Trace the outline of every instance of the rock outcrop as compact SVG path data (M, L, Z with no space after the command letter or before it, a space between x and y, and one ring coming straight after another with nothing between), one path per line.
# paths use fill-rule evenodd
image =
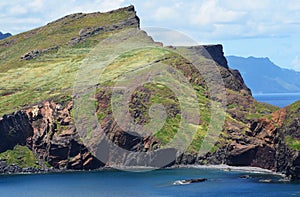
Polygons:
M300 105L296 113L289 111L289 107L281 109L275 112L270 116L261 118L249 124L249 130L241 134L241 129L236 125L226 125L228 136L225 138L226 142L223 146L213 153L209 153L204 156L199 157L194 161L190 160L189 164L193 163L204 164L226 164L234 166L247 166L260 167L285 174L290 179L300 179L300 152L299 148L292 147L287 140L287 136L291 136L291 139L299 140L299 123L297 119L290 121L290 117L299 116ZM186 159L178 160L178 163L186 163ZM192 157L191 155L186 155L185 158Z
M21 60L30 60L35 59L41 55L46 53L51 52L57 51L59 47L58 46L54 46L56 47L53 47L45 49L40 50L36 49L25 54L21 57Z
M193 121L189 126L197 128L198 135L191 144L191 149L183 153L173 148L164 147L175 135L178 130L180 119L187 115L192 114L195 107L189 109L188 113L182 114L181 104L173 91L159 84L152 83L144 84L134 90L128 102L130 114L137 125L145 125L151 121L151 105L158 103L164 106L167 117L166 121L161 130L142 136L133 129L123 130L116 120L112 111L111 100L113 87L98 84L92 87L96 89L93 100L97 122L87 129L84 135L80 135L85 129L80 129L75 121L72 96L58 93L66 90L55 87L47 90L46 96L50 93L58 96L54 98L49 98L39 103L12 114L3 116L0 120L0 153L12 148L17 144L29 147L41 165L48 164L55 169L89 170L105 166L146 166L163 167L178 164L223 164L243 166L256 166L284 173L291 178L299 178L300 170L299 138L300 122L299 117L300 107L294 106L274 112L276 108L255 101L238 71L229 68L223 53L222 45L206 45L204 46L159 48L153 47L149 53L138 52L148 57L152 56L152 52L164 52L157 59L151 60L148 64L154 64L158 63L167 64L183 75L195 90L201 112L201 117L192 117ZM72 50L72 55L76 56L76 52L80 51L79 56L85 57L90 42L98 43L102 39L97 37L103 33L128 28L139 29L139 20L132 5L121 9L126 18L117 20L116 24L96 23L90 27L81 26L59 43L52 43L43 50L32 50L37 46L31 46L19 53L17 59L20 64L27 66L27 61L20 61L20 54L24 54L21 60L32 60L47 52L59 51L56 46L69 48L76 47L81 50ZM209 75L209 66L216 66L223 80L225 88L219 93L227 99L226 119L223 128L218 128L221 133L212 150L203 156L197 153L202 142L205 131L209 126L211 119L209 111L214 103L220 104L218 96L213 97L209 92L204 76L200 72L205 70ZM63 27L74 24L74 21L102 15L102 13L85 14L79 13L64 17L44 27L55 35L56 27ZM198 70L195 65L179 55L178 50L182 49L198 53L202 58ZM8 173L21 172L25 170L15 165L7 165L6 161L0 160L0 172ZM21 38L4 41L0 44L4 50L17 43ZM38 29L22 34L22 39L31 38L38 34ZM140 31L139 39L155 44L144 32ZM68 62L75 63L83 59L74 59L70 56ZM14 93L10 91L4 91L1 96L9 96ZM123 55L125 60L137 54L133 53ZM56 57L66 57L66 54L57 54L50 60L54 61ZM60 71L74 74L73 70L67 68ZM120 153L116 147L126 150L129 154ZM81 119L81 125L87 125L88 119ZM89 143L84 143L82 136L89 138ZM98 134L98 123L103 129ZM114 76L118 77L121 71L117 70ZM169 74L174 74L172 69L168 69ZM81 43L85 43L84 48L80 48ZM65 95L69 99L61 99ZM8 68L10 62L6 60ZM48 27L54 24L55 28ZM115 65L107 71L114 69ZM60 33L66 33L65 29Z
M205 45L195 46L187 47L191 50L194 50L198 52L198 53L206 58L214 60L217 63L221 66L228 69L229 68L227 62L226 58L225 58L223 50L223 46L221 44L218 44L214 45Z
M78 33L80 35L77 37L73 37L69 42L70 45L74 45L84 41L89 37L102 33L109 32L122 29L125 28L139 28L140 26L140 20L136 14L135 10L133 6L130 6L126 8L122 8L123 11L125 9L129 14L130 12L130 17L127 18L122 21L115 24L105 26L91 27L81 29ZM87 15L85 14L80 14L79 13L80 17L84 17ZM72 15L69 17L77 17L77 15ZM116 11L109 12L111 13L117 12L120 10L116 10Z
M219 44L215 45L203 45L187 47L187 49L200 55L208 59L212 60L221 67L218 68L223 80L225 87L232 90L237 91L243 91L243 92L251 95L251 91L246 85L239 71L237 70L230 69L228 66L227 61L224 55L223 48L223 46ZM194 70L193 70L193 72L198 72ZM176 47L173 48L176 50ZM199 72L199 76L201 75ZM204 84L207 82L203 82Z
M46 161L55 168L62 169L95 169L103 166L103 163L90 154L86 147L81 143L70 114L72 107L72 102L68 103L64 106L51 102L44 102L43 104L26 110L33 128L33 135L31 141L31 148L38 158Z
M95 169L105 165L93 156L91 154L85 146L81 143L71 118L70 115L70 111L72 108L72 103L67 103L69 104L63 108L61 104L57 104L53 102L43 102L42 104L28 108L23 111L19 111L14 114L4 116L0 122L0 134L1 138L0 151L1 152L11 149L17 144L26 145L32 150L37 159L48 163L53 167L57 169L74 169L78 170L89 169ZM16 166L8 166L3 164L2 172L10 171L22 172L27 170ZM46 170L48 167L44 166Z
M18 144L22 145L26 145L28 137L29 139L33 134L33 129L30 121L28 117L24 111L19 111L13 114L5 115L1 118L0 119L0 137L1 141L0 146L0 153L12 148L16 145Z

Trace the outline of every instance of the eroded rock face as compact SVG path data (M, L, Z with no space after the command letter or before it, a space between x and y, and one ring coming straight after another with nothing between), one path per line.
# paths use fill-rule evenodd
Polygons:
M74 45L84 41L85 40L89 37L102 33L107 32L118 30L125 28L130 28L128 27L135 28L139 28L140 26L140 20L136 14L135 10L133 6L128 6L130 7L124 8L131 16L118 23L111 25L106 26L90 27L81 29L78 33L80 35L77 37L73 37L69 42L70 45ZM84 17L87 15L82 14L79 16ZM117 12L118 10L114 11L112 12Z
M209 59L211 59L213 60L221 66L228 69L229 68L227 62L227 61L224 55L223 50L223 46L220 44L216 44L218 45L205 45L195 46L187 47L191 50L194 50L198 52L201 55Z
M187 49L200 55L210 60L213 60L218 68L219 71L222 77L225 87L226 88L236 91L242 91L247 94L251 95L251 91L246 85L241 75L238 70L233 70L228 67L227 61L224 55L223 48L223 46L219 44L215 45L203 45L187 47ZM199 73L197 78L195 79L200 79L201 74ZM176 46L174 49L176 50ZM204 84L206 83L205 81Z
M300 139L299 133L300 129L300 120L296 114L295 118L291 121L284 123L290 114L284 109L276 112L270 117L248 119L249 112L258 112L254 110L255 101L238 71L229 69L221 45L206 45L187 48L209 59L208 62L215 61L227 89L226 93L228 104L227 112L230 117L225 122L224 130L217 144L218 149L201 156L196 154L184 153L180 154L174 149L161 149L161 143L153 136L141 136L133 132L121 130L110 111L110 95L107 90L97 91L96 97L97 105L97 112L106 111L105 117L100 121L107 139L114 145L130 152L129 154L120 154L116 148L110 148L105 141L93 151L85 146L81 140L71 114L73 106L72 102L57 103L52 101L45 101L38 105L30 107L23 111L19 111L13 114L4 116L0 121L0 152L13 148L16 144L27 145L40 160L47 162L56 169L74 169L78 170L89 169L94 169L107 165L143 166L148 165L162 167L177 164L222 164L250 166L256 166L284 173L294 178L299 178L300 170L300 152L290 148L285 141L285 135L289 135L296 139ZM81 29L78 33L68 44L73 45L79 43L92 36L108 31L118 30L124 28L139 28L139 19L136 15L133 5L123 9L131 16L114 25L89 27ZM141 94L132 94L132 102L130 103L131 113L137 123L142 124L147 122L148 109L151 93L149 89L140 87ZM169 61L173 56L169 56L156 61L155 63L171 63L177 69L181 71L191 84L205 88L205 81L199 70L188 61L180 58L175 62ZM46 52L59 49L56 47L42 50L34 50L25 54L21 59L28 60L36 58ZM67 16L52 23L60 23L64 25L89 15L80 13ZM174 102L170 102L165 107L169 116L174 117L180 114L180 107ZM11 167L0 161L0 168L12 171L21 171L17 166ZM91 145L101 140L101 135L91 139ZM6 47L14 43L13 39L0 45ZM209 93L204 91L203 95L208 99L219 99L217 98L209 98ZM170 94L168 98L175 101L175 96ZM26 36L33 36L37 32L31 32ZM168 47L172 50L177 50L176 47ZM142 157L138 157L136 153L141 153ZM171 162L164 163L167 159Z
M33 129L30 121L28 117L24 111L19 111L13 114L5 115L1 118L0 119L0 141L1 139L0 148L0 152L3 152L9 149L12 149L15 145L19 144L22 145L26 145L28 138L33 135Z
M295 139L299 139L299 125L296 119L291 122L287 120L291 115L288 111L288 108L284 108L275 112L269 117L263 117L249 124L249 130L244 133L240 133L241 129L236 126L227 124L225 127L227 128L230 135L225 138L227 141L220 149L213 153L209 153L199 158L196 163L204 164L204 163L218 164L222 163L234 166L248 166L259 167L282 173L291 179L299 179L300 177L299 171L300 167L300 151L294 149L290 147L285 139L287 135L291 135Z
M35 59L42 55L43 54L48 53L46 52L56 51L58 50L58 46L54 46L56 47L53 47L45 49L40 50L36 49L29 52L25 54L21 57L21 60L30 60Z
M95 169L105 165L94 157L85 146L81 143L70 114L72 107L72 102L70 102L63 107L62 105L46 101L39 105L31 107L23 111L18 111L16 114L6 115L0 120L0 135L1 139L0 148L0 152L3 152L14 147L16 144L26 145L30 148L38 159L48 163L55 168L60 169L75 169L79 170L88 169Z
M293 149L289 147L285 139L285 135L287 134L286 129L287 120L290 115L287 108L284 108L273 113L271 118L261 118L255 125L253 130L254 136L263 142L261 143L269 149L264 152L260 152L261 159L257 163L253 163L257 166L260 164L264 164L263 167L265 168L272 169L276 171L281 172L287 175L294 178L299 178L299 175L297 171L298 166L297 162L299 151ZM294 138L296 133L297 136L297 128L294 128L289 125L288 127L290 134L291 132ZM269 166L267 164L268 162Z
M38 158L48 162L52 166L56 168L63 169L95 169L103 166L103 163L91 155L86 147L82 144L74 126L74 124L70 114L72 107L72 102L67 103L64 107L62 105L51 102L44 102L42 105L33 107L26 110L33 128L32 144L31 148Z

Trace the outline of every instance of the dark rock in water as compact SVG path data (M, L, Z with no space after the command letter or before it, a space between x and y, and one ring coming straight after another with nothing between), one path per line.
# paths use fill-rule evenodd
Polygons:
M243 175L241 176L240 177L240 178L245 179L249 179L251 177L248 175Z
M215 92L221 91L216 95L211 94L206 82L200 71L187 60L175 59L173 67L179 69L192 85L200 88L199 93L209 100L221 101L224 92L227 100L226 119L222 131L211 152L201 156L195 149L195 154L185 152L180 154L174 149L161 148L164 144L152 134L145 136L138 135L132 131L124 131L118 124L111 111L111 105L112 89L98 86L95 97L97 104L97 115L101 115L101 125L103 132L96 133L97 125L89 127L89 131L79 135L84 130L79 127L71 113L73 106L71 99L56 102L52 100L46 100L36 106L32 106L13 114L3 116L0 120L0 153L10 149L17 145L27 145L41 163L45 162L58 170L90 170L105 166L121 165L126 166L142 166L165 167L177 164L222 164L244 166L252 166L264 168L284 173L288 177L300 179L300 154L298 145L300 125L299 115L300 107L295 106L290 109L283 109L272 114L275 109L256 102L251 95L251 91L247 88L238 70L229 69L221 45L203 45L205 46L184 47L194 54L199 54L206 59L207 64L198 64L206 71L210 71L210 66L217 67L223 80L226 92L216 86ZM136 15L133 5L122 9L127 16L111 24L96 24L92 26L81 26L72 33L73 37L67 37L63 42L72 46L85 40L93 40L93 36L100 35L104 32L117 31L128 28L133 29L139 29L139 19ZM137 124L146 125L149 119L147 113L152 103L151 96L156 96L156 92L145 86L137 89L132 96L132 100L129 104L131 114ZM62 27L71 26L77 19L98 17L101 13L84 14L80 13L67 16L52 23ZM176 118L179 114L183 118L179 104L176 99L176 94L168 93L168 101L165 106L168 117ZM37 58L47 52L59 49L55 47L44 49L38 48L45 45L38 45L21 53L27 53L21 57L23 62ZM38 172L40 170L28 167L23 169L15 165L9 165L4 161L0 161L0 172L7 173L23 173ZM18 43L18 38L11 38L1 42L0 46L6 48ZM125 150L128 154L121 153L101 141L104 134L112 145ZM172 56L161 59L157 59L154 63L172 63ZM189 179L180 182L186 184L205 181L207 179ZM38 35L38 31L35 30L24 34L25 39ZM213 109L211 103L205 101L200 109ZM80 136L91 136L91 142L84 143ZM200 124L206 125L210 120L201 119ZM180 50L180 47L169 47L169 50ZM0 96L6 96L12 93L6 91ZM146 33L138 30L141 36L146 37ZM52 89L59 95L63 90ZM287 143L288 136L295 142ZM84 119L79 121L86 128ZM195 117L196 125L199 119ZM99 144L99 149L94 148ZM153 42L150 38L146 40Z
M184 185L192 183L195 183L204 182L208 180L205 178L195 178L197 179L193 179L179 180L174 182L173 184L176 185Z
M264 183L269 183L273 182L272 179L262 179L260 180L259 181L259 182Z
M192 182L190 183L203 182L208 180L205 178L199 178L195 179L186 180Z

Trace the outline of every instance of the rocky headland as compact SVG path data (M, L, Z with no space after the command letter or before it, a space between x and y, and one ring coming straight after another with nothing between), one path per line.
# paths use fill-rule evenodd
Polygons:
M300 124L299 120L300 106L299 102L282 109L256 101L251 95L251 91L245 84L238 70L230 69L224 56L222 45L211 45L187 47L182 48L198 55L204 60L199 64L217 66L224 83L226 100L226 111L225 122L211 150L205 154L199 154L198 151L210 121L209 112L211 108L211 102L220 102L218 97L212 98L206 85L205 79L188 60L177 55L180 48L174 47L164 47L159 43L154 42L144 31L140 30L139 20L133 6L131 6L106 13L73 14L60 19L40 28L0 41L1 73L9 73L13 77L6 80L0 88L1 101L0 106L1 111L0 126L0 173L34 173L65 170L92 170L115 165L134 166L145 166L145 160L151 160L151 164L160 166L159 158L166 155L173 157L172 161L162 167L177 165L210 165L226 164L232 166L245 166L258 167L285 174L289 179L300 179ZM199 132L186 152L179 152L175 149L164 147L175 134L181 112L179 103L173 92L154 84L141 86L133 93L129 105L134 121L142 125L148 123L150 119L148 112L149 108L153 102L160 100L165 107L168 117L162 131L144 136L123 131L118 125L112 113L111 105L112 89L97 84L94 103L98 120L108 139L116 145L132 152L143 152L144 157L140 160L133 157L121 155L116 159L114 154L107 154L105 160L99 160L96 153L89 149L89 145L82 140L74 119L74 97L72 93L74 77L78 69L75 64L84 59L91 48L105 38L118 31L134 29L138 31L138 38L157 47L164 52L163 56L157 54L157 49L135 51L131 54L124 55L124 62L137 61L132 56L145 57L151 55L151 62L167 64L180 71L188 80L196 90L199 101L199 109L203 116L199 122ZM19 70L23 69L25 78L16 77ZM31 43L17 51L18 44L26 43ZM31 161L25 160L24 153L31 155ZM25 89L21 86L19 80L25 81ZM91 143L96 143L98 133ZM40 72L46 73L41 76ZM158 95L166 99L161 99Z

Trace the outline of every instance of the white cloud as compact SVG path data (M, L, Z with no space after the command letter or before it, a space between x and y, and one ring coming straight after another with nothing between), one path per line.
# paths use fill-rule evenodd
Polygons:
M273 0L245 0L237 2L236 0L225 0L227 1L222 1L223 4L222 5L228 9L232 10L245 11L245 10L250 11L262 11L267 10L271 3L275 4Z
M11 15L13 15L26 14L28 11L25 7L20 5L16 5L16 6L10 8L8 11L10 14Z
M77 12L87 12L106 11L120 7L131 3L135 4L139 15L141 18L142 25L149 26L157 26L169 28L174 28L178 30L188 30L198 32L198 36L205 40L210 40L218 38L229 39L238 37L277 36L284 33L299 32L300 27L299 23L300 19L300 1L296 0L287 1L279 0L275 1L271 0L245 0L237 2L236 0L192 0L188 1L180 0L168 0L164 1L158 0L145 1L135 0L89 0L85 1L71 0L67 1L55 0L50 1L42 0L34 0L30 1L24 0L12 0L10 1L4 1L0 2L0 20L3 21L10 19L11 20L0 24L0 30L10 31L10 29L16 29L14 19L27 17L28 18L39 18L44 23L27 23L27 28L19 28L19 31L24 31L36 27L35 24L40 26L65 15ZM21 26L26 27L26 22Z
M48 1L44 0L33 0L29 1L25 0L12 0L8 1L1 1L0 4L0 31L5 31L13 33L17 33L41 26L47 23L71 13L80 12L86 12L107 11L121 7L122 3L126 0L88 0L84 1L72 0L67 1L55 0Z
M32 1L28 4L28 8L30 8L34 10L35 11L37 11L43 8L45 4L46 1L44 0L30 0Z
M159 7L154 13L153 18L159 21L159 20L163 19L164 20L172 20L176 19L174 17L176 13L176 8L174 7Z
M253 47L262 47L261 51L267 51L263 56L268 56L268 52L274 45L281 46L277 43L269 43L266 46L261 44L262 39L268 39L285 37L286 44L293 53L286 56L284 63L282 60L282 65L291 65L291 61L294 57L293 66L298 69L299 67L299 59L295 58L299 51L297 44L300 40L295 41L295 37L299 38L300 26L300 0L245 0L241 1L233 0L147 0L87 0L83 1L79 0L70 0L66 1L56 0L11 0L7 1L0 1L0 31L5 32L10 32L14 34L44 25L54 20L69 14L77 12L85 12L107 11L131 4L135 5L138 15L141 19L141 27L150 26L162 27L181 31L191 36L200 43L229 43L234 40L243 40L247 43L252 37ZM235 45L236 48L243 49L242 45ZM282 57L279 52L274 57ZM292 50L290 46L294 46Z
M200 44L195 40L190 37L186 34L182 32L170 29L155 27L146 27L144 30L152 37L153 37L155 41L159 41L163 42L164 45L183 46L192 46Z
M290 1L276 0L245 0L241 1L231 0L192 0L188 1L172 0L165 1L157 0L151 0L152 5L147 1L139 1L135 1L139 14L142 18L142 25L147 26L148 25L179 29L179 30L198 31L198 36L204 40L241 38L246 37L271 37L285 35L285 36L300 31L300 1L295 0L290 3ZM289 7L293 4L293 9L289 8ZM233 27L232 31L229 30Z
M238 19L244 15L244 12L235 11L227 9L225 9L221 7L217 0L209 0L211 1L206 1L202 4L198 4L194 3L193 7L191 9L191 13L189 16L189 20L190 20L192 24L199 25L209 25L217 23L221 23L232 22Z

